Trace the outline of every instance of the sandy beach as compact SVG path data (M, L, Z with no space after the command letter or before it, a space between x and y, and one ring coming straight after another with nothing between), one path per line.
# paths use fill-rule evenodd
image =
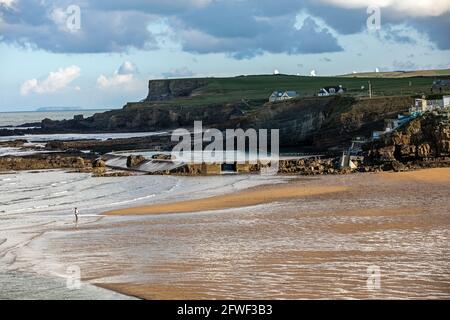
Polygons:
M449 192L450 169L430 169L403 173L360 174L340 176L304 177L284 185L274 185L252 188L238 193L166 204L158 204L108 212L102 223L111 235L119 229L126 230L121 241L149 248L144 257L128 253L128 259L114 259L118 268L109 265L107 274L114 276L105 278L105 271L95 263L89 278L96 285L122 293L146 299L168 299L243 298L317 299L324 298L450 298L450 247L448 243L450 232ZM374 266L381 269L382 284L380 289L370 291L367 287L368 268ZM97 236L90 239L92 250L102 249ZM122 252L126 246L121 243L115 248ZM193 215L163 213L198 212ZM112 221L121 216L135 219ZM70 238L63 241L74 246ZM162 217L156 221L151 217Z
M160 204L115 210L105 212L106 215L136 215L159 214L191 212L196 212L234 208L239 208L267 203L317 195L321 195L338 192L345 192L349 188L344 186L314 186L310 187L304 186L299 186L292 183L288 185L276 185L256 187L236 193L193 200L164 204Z
M155 200L145 197L144 189L151 176L143 176L138 197L141 204L124 209L106 210L106 215L82 215L77 226L71 221L40 226L32 240L14 250L13 265L57 276L64 275L68 266L79 266L83 282L130 296L146 299L351 299L397 298L424 299L450 298L450 168L398 173L377 173L299 177L281 183L247 187L238 191L233 187L245 181L231 179L226 188L213 178L206 186L203 178L192 180L188 178L167 185L165 196ZM381 287L371 290L366 284L373 268L380 271ZM107 191L116 180L101 180ZM196 192L186 193L183 187L186 183L195 188ZM33 234L27 225L22 232L24 239ZM119 179L136 184L136 177ZM169 180L161 178L160 186ZM223 193L213 193L217 187Z

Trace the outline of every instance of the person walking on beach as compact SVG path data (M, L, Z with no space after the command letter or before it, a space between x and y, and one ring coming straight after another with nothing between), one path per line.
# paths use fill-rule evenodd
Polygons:
M77 207L74 208L75 222L78 222L78 212L79 214Z

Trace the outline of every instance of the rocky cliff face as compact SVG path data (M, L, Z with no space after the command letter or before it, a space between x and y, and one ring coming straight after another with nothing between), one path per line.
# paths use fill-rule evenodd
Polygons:
M431 114L427 114L419 118L413 120L400 129L388 135L386 135L379 141L375 142L370 146L368 151L369 159L373 162L384 162L403 163L411 163L425 161L444 161L450 157L450 125L448 121L441 116Z
M174 79L172 80L150 80L148 87L149 90L148 95L145 101L149 102L152 101L159 101L168 100L173 98L189 96L197 89L207 84L203 79Z
M381 130L384 126L384 119L394 117L399 113L406 111L413 101L408 97L390 97L362 100L340 96L295 99L278 103L265 103L259 106L250 107L243 102L219 104L213 104L202 106L170 105L146 102L138 103L129 103L121 110L116 110L96 114L89 118L60 121L44 120L41 125L42 129L28 133L79 132L124 132L168 130L178 128L192 128L194 121L201 120L204 126L222 129L233 128L280 129L280 146L309 147L320 149L344 146L356 135L370 136L373 130ZM163 87L170 86L171 80L167 80ZM161 89L159 93L168 92Z
M297 99L275 104L267 104L245 117L238 125L245 127L266 128L276 128L280 129L281 144L285 146L308 146L321 149L344 146L356 135L370 136L373 130L379 130L383 128L385 119L407 110L413 99L406 97L395 97L365 100L357 100L352 98L335 96L327 98L313 98Z

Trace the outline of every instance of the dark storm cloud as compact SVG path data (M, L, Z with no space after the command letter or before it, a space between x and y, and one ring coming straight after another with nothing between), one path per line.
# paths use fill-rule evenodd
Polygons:
M58 0L54 1L23 0L15 2L12 9L4 6L0 7L0 38L4 42L22 46L33 47L55 52L75 53L120 52L133 48L148 50L157 48L157 42L147 26L160 18L166 18L174 35L181 41L183 50L190 52L205 53L225 53L237 59L250 58L265 52L290 54L335 52L343 50L334 35L359 33L366 28L367 12L361 9L344 9L322 2L306 0L231 0L223 1L201 0L138 0L118 1ZM450 41L448 35L450 24L449 14L431 18L402 18L387 11L383 11L382 20L383 26L399 23L416 28L420 32L426 33L439 49L450 49ZM68 32L61 23L55 22L54 9L65 10L69 4L79 4L82 11L81 29L77 32ZM412 37L387 27L385 41L413 43ZM296 14L300 12L308 13L323 20L335 33L312 18L307 18L300 30L294 27Z
M2 41L25 47L33 47L59 53L87 53L110 52L122 52L132 47L142 49L156 48L156 43L152 35L146 28L151 19L148 15L139 12L97 11L85 6L81 6L81 28L74 33L66 28L65 18L58 20L58 14L65 14L67 7L74 2L68 1L56 1L51 4L36 0L18 1L13 9L1 8L3 22L0 22L0 32Z
M345 35L357 33L363 31L366 27L366 23L368 16L365 9L345 9L332 6L328 4L324 4L319 2L312 2L307 8L310 13L315 16L322 18L327 24L339 33Z
M201 53L215 53L224 52L237 59L251 58L265 52L294 54L301 53L312 53L335 52L342 50L336 40L327 29L320 28L312 18L306 18L301 28L297 30L293 26L295 20L287 18L278 18L271 22L270 26L267 30L252 37L215 37L202 31L194 30L183 33L183 49L190 52ZM292 27L285 27L291 25Z
M410 25L420 31L424 32L428 35L429 39L437 45L438 49L445 50L450 49L450 37L449 33L450 27L450 13L447 13L438 18L434 17L418 19L419 20L410 21Z
M294 54L301 53L311 53L334 52L342 50L336 39L327 28L322 28L311 18L306 18L300 30L294 27L296 21L295 17L301 7L298 2L283 0L275 6L272 2L265 1L231 2L216 2L204 8L177 16L180 28L187 31L182 33L183 49L190 52L201 53L215 53L224 52L237 59L251 58L265 52Z

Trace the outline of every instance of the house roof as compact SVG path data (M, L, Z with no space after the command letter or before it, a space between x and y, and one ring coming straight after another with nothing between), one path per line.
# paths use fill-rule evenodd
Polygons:
M275 96L280 97L284 94L283 93L282 91L276 91L272 92L271 96Z
M299 94L295 91L286 91L285 94L291 97L294 97L298 95Z
M270 95L273 96L280 97L284 95L286 95L290 97L294 97L298 96L298 93L295 91L275 91Z

